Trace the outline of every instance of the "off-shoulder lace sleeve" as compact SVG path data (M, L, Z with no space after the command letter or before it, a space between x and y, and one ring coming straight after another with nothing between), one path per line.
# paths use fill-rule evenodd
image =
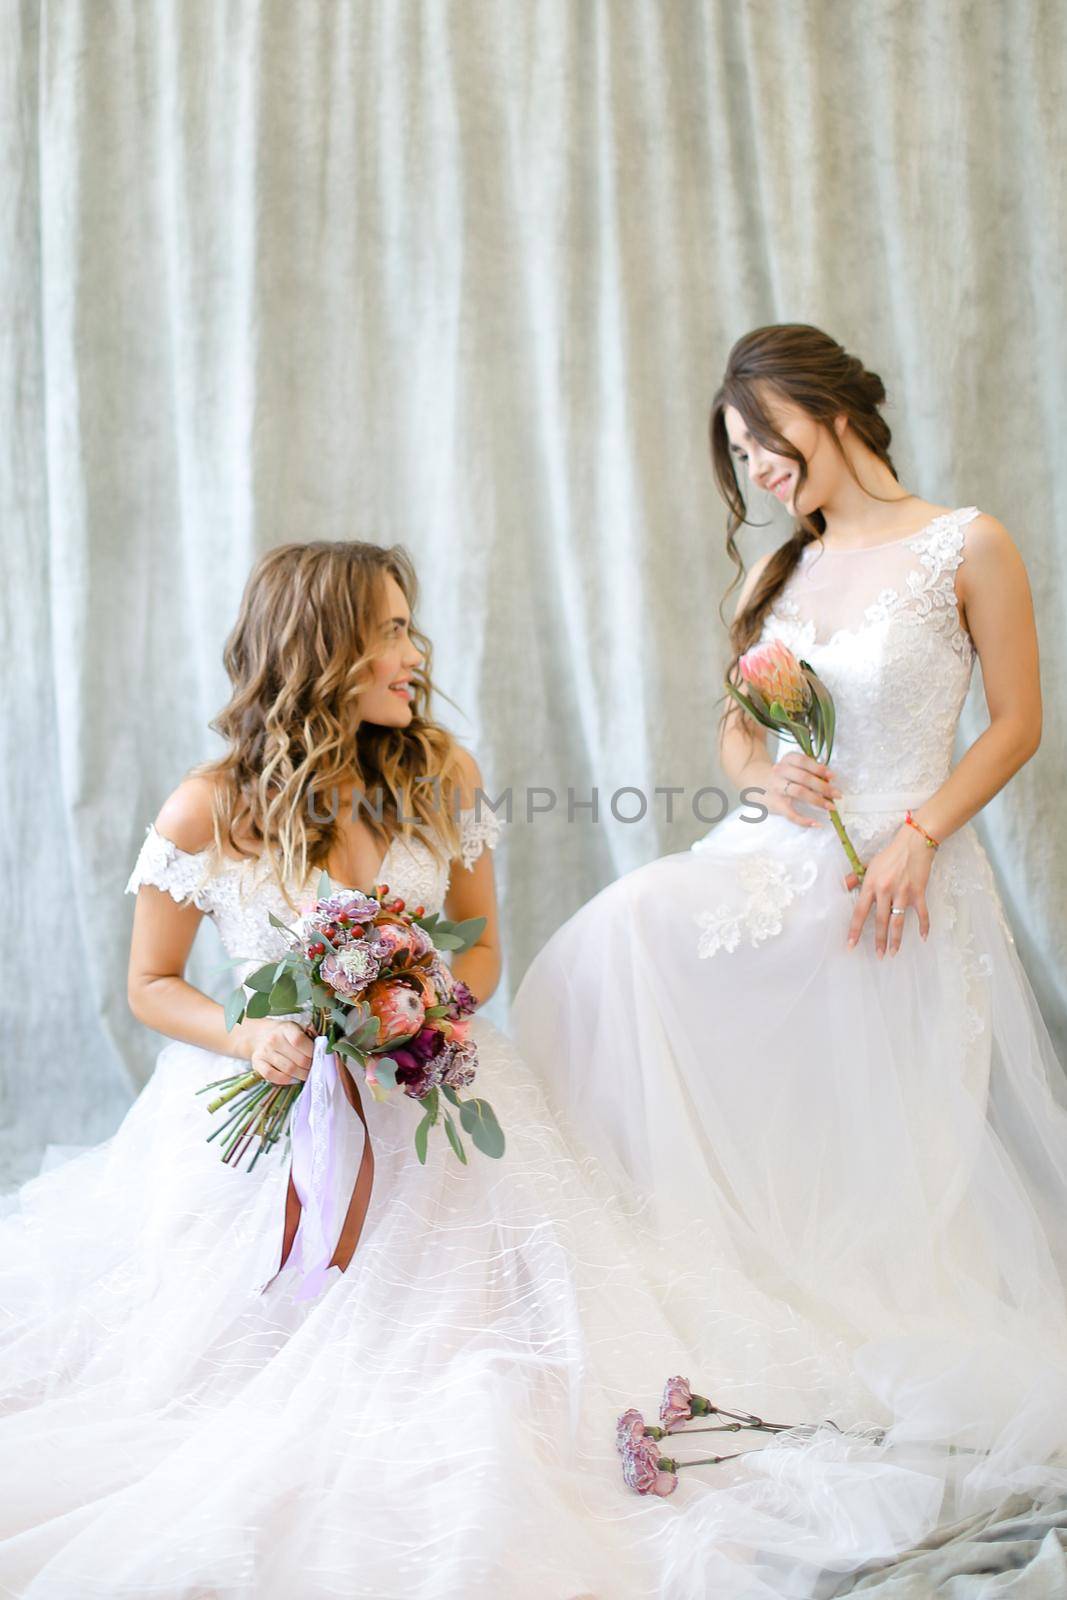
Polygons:
M465 867L471 869L485 847L495 848L503 832L503 823L487 805L460 810L458 817L460 834L459 857Z
M144 883L167 891L178 904L190 902L205 912L212 910L207 884L206 853L201 852L194 854L181 850L174 842L160 834L153 825L149 825L132 873L126 885L126 893L136 893Z

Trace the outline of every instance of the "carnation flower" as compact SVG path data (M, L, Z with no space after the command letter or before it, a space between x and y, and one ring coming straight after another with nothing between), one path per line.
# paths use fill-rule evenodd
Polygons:
M649 1436L625 1442L622 1452L623 1475L627 1486L639 1494L666 1497L676 1489L678 1481L675 1461L660 1456L659 1442Z
M692 1405L693 1398L689 1381L685 1377L678 1376L667 1379L660 1411L661 1420L668 1431L672 1431L691 1418L693 1414Z
M386 923L374 927L368 932L367 943L379 958L380 962L384 965L398 955L413 955L413 934L417 933L421 935L422 931L396 923Z
M370 920L380 911L380 902L356 890L339 890L330 896L317 902L315 910L322 922L336 922L340 916L347 916L352 922L365 922Z
M451 997L461 1015L468 1015L477 1009L478 1002L467 986L460 980L454 980L452 987L452 993Z
M320 969L323 981L340 994L353 998L361 994L368 984L378 977L380 963L376 955L367 945L365 941L355 941L334 952L328 952L324 958Z
M476 1075L477 1047L468 1041L453 1045L449 1045L444 1059L443 1080L450 1088L457 1090L468 1087L473 1082Z
M645 1424L643 1416L636 1408L629 1408L618 1417L616 1432L616 1445L621 1455L626 1445L637 1441L645 1436Z

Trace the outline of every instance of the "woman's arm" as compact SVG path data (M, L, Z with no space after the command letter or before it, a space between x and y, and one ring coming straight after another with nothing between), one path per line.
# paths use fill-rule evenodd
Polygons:
M968 526L966 558L957 571L957 592L980 662L990 723L963 756L945 782L913 815L934 838L943 840L975 815L1038 750L1042 729L1042 704L1038 645L1031 592L1024 562L1007 529L994 517L982 514Z
M498 986L501 972L501 958L494 870L491 850L485 847L471 868L466 868L458 861L453 862L450 884L445 903L445 910L449 919L459 921L485 916L486 925L477 943L452 957L453 975L467 986L480 1004L488 1000ZM476 790L482 785L481 773L472 755L462 749L461 806L468 809L474 806Z
M939 842L946 838L984 806L1040 746L1042 715L1038 649L1031 594L1024 563L1007 530L993 517L984 514L968 525L966 559L957 571L956 592L980 660L990 722L938 790L912 813L916 821ZM848 946L856 945L869 910L875 908L875 939L878 956L898 953L906 917L890 918L890 906L915 906L921 938L928 937L930 923L925 893L934 855L916 829L904 824L868 865L849 928ZM855 874L845 877L846 888L856 888Z
M256 1071L278 1083L306 1077L313 1047L298 1025L269 1018L246 1020L230 1031L226 1029L223 1007L184 979L184 969L203 913L195 906L178 905L168 892L146 883L138 890L128 970L128 1001L135 1018L158 1032L219 1054L249 1060ZM212 836L210 787L206 779L189 778L167 799L156 820L156 829L183 851L194 853L208 846Z

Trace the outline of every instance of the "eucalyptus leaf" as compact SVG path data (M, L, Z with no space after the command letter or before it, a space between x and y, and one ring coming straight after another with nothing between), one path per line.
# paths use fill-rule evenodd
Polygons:
M320 874L318 882L317 899L325 899L330 897L332 892L331 880L327 871L323 870Z
M427 1159L427 1146L430 1127L432 1123L432 1119L428 1113L422 1118L415 1131L414 1141L417 1156L421 1164L425 1164Z
M495 1158L503 1157L505 1149L504 1135L489 1102L475 1098L461 1102L460 1113L462 1125L476 1146L483 1154Z
M449 930L453 937L464 939L463 948L468 948L477 942L487 923L487 918L483 916L464 920L452 924Z
M247 976L244 980L246 986L256 991L269 994L274 982L275 963L271 963L260 967Z
M458 1158L464 1165L469 1164L468 1159L450 1113L444 1112L444 1120L446 1133L453 1150Z
M245 1003L246 997L244 987L233 990L225 1004L224 1015L227 1031L232 1030L242 1019L245 1013Z
M373 1018L361 1026L352 1037L359 1048L365 1050L371 1050L379 1043L380 1025L378 1018Z
M274 985L269 996L271 1010L276 1014L282 1014L295 1011L298 1003L297 987L292 977L285 973Z
M396 1071L396 1064L383 1057L377 1057L374 1061L373 1068L375 1076L380 1084L385 1087L391 1089L395 1088L397 1084Z
M246 1014L251 1019L257 1019L266 1016L270 1008L269 996L261 991L256 991L249 1000Z
M455 1089L446 1084L442 1084L441 1089L446 1098L454 1105L458 1108L462 1104Z

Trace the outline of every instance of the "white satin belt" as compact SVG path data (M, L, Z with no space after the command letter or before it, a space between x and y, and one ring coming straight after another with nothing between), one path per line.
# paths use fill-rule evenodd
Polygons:
M928 787L885 791L845 791L836 801L838 812L867 813L888 813L899 812L903 815L906 810L916 808L928 799L932 790Z

